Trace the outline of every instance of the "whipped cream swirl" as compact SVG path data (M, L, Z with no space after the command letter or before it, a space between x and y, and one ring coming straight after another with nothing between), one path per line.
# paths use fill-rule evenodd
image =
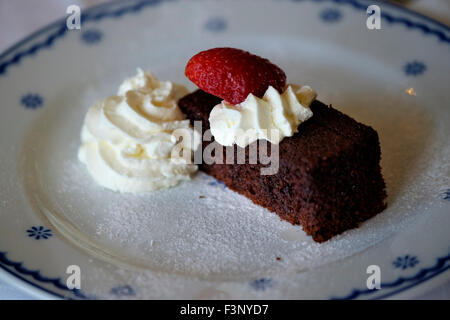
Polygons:
M251 143L259 139L264 139L269 141L274 144L279 144L284 137L289 137L293 135L298 131L298 127L300 123L310 118L313 114L309 107L311 103L315 100L317 93L308 86L289 85L281 95L276 89L271 86L267 89L262 99L257 97L250 93L246 100L237 105L233 105L223 101L212 109L209 119L212 134L217 142L225 146L229 146L236 144L241 147L245 147Z
M109 97L96 103L87 113L81 133L82 144L78 153L79 160L87 165L88 170L97 183L111 190L123 192L131 192L150 191L173 186L184 180L190 179L190 174L197 170L197 166L192 163L192 152L199 146L199 139L194 137L195 133L178 106L177 101L189 92L185 87L168 81L160 81L150 73L146 73L139 69L135 77L127 79L121 84L117 95Z

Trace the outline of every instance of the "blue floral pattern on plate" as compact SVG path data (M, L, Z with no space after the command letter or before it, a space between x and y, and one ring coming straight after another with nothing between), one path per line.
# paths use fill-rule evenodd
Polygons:
M82 32L81 37L82 41L86 43L87 44L95 44L99 43L102 39L103 37L103 33L100 31L96 29L92 29Z
M419 261L416 256L404 255L406 256L400 257L396 257L398 258L394 261L393 262L394 267L397 268L405 270L406 269L410 268L414 268L419 262Z
M259 278L261 279L256 279L250 282L250 284L251 288L257 291L265 291L265 290L274 286L274 283L272 279L268 278Z
M341 19L342 21L343 16L340 10L333 8L327 8L320 12L320 16L321 20L327 23L335 23L340 21Z
M205 29L212 32L219 32L223 31L227 29L227 23L225 19L221 17L214 17L210 19L205 23Z
M44 100L39 94L33 93L30 93L23 95L20 101L21 105L28 109L36 109L43 106Z
M30 229L26 230L28 234L28 236L33 238L37 240L43 239L47 239L51 237L52 237L52 231L49 229L45 228L42 226L32 226Z
M448 190L443 191L441 194L443 200L450 201L450 189L446 189Z
M417 76L421 75L425 72L427 68L425 64L425 63L415 60L416 61L409 62L403 66L404 70L404 71L407 76Z
M121 286L117 286L111 289L110 293L118 297L127 296L135 296L136 294L134 289L129 285L125 285Z

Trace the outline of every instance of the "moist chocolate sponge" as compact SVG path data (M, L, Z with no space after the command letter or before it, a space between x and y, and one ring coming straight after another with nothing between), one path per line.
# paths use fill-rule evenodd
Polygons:
M313 117L301 124L294 136L284 138L279 145L279 168L277 174L261 175L261 168L269 166L259 161L255 164L237 164L237 152L245 152L247 159L250 145L243 150L237 146L231 147L234 153L234 164L201 164L199 169L223 182L231 189L247 197L257 204L279 215L280 218L296 225L301 225L306 233L318 242L323 242L349 229L357 227L362 222L374 216L385 208L385 186L380 167L380 146L377 132L370 127L362 124L335 109L316 100L312 104ZM209 129L209 115L212 108L222 100L201 90L198 90L180 99L179 106L191 121L201 120L203 132ZM213 141L203 141L203 149L211 143L218 143ZM269 154L273 145L267 142ZM223 148L223 159L225 159L225 148Z

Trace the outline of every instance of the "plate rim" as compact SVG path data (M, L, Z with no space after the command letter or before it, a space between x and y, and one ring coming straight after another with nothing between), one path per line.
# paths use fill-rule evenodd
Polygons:
M44 48L51 48L56 40L63 37L67 33L66 16L42 27L19 40L0 53L0 78L5 77L10 65L19 65L22 58L33 55ZM61 290L54 282L60 278L48 278L42 275L39 270L30 270L23 266L23 262L16 262L8 259L5 251L0 251L0 273L5 282L13 284L18 288L38 298L51 299L74 299L87 298L81 294L67 288L63 291L69 292L72 296L67 296L49 289L27 279L30 275L34 280L43 284L48 283ZM407 30L413 30L422 31L423 36L434 35L442 42L450 44L450 34L446 36L446 32L450 32L450 26L444 23L408 8L403 7L397 4L384 2L379 0L371 0L370 4L374 3L390 7L407 14L408 18L394 16L390 13L382 13L385 22L392 24L398 23L404 25ZM81 15L82 22L91 21L97 22L106 18L118 18L129 13L139 12L143 9L165 2L174 2L177 0L114 0L109 2L103 3L85 8ZM389 285L401 284L405 281L414 281L409 285L389 292L375 299L392 297L433 278L450 269L450 265L445 265L445 261L450 261L450 254L436 258L437 264L432 267L420 269L417 274L407 279L400 277ZM331 3L335 5L349 5L358 10L366 10L368 4L367 0L306 0L313 3ZM371 295L367 290L354 288L351 292L336 299L355 299L363 295ZM20 50L24 45L32 44L35 39L53 30L54 28L58 31L47 36L44 41L21 51ZM433 275L427 278L426 274L430 271L440 266ZM444 30L429 28L428 23L444 29ZM290 2L301 3L305 0L285 0ZM411 16L425 21L410 21ZM107 10L117 6L117 11L109 12ZM439 265L441 260L444 260L444 265ZM7 56L12 56L8 61Z

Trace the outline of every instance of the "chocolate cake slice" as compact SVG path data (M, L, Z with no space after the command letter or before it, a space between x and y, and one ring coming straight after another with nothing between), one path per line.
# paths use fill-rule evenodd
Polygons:
M262 206L279 215L281 219L288 221L295 225L301 225L306 233L318 242L323 242L344 231L356 227L362 222L382 211L385 207L385 187L380 168L380 148L377 132L370 127L359 123L348 116L316 100L310 107L314 114L312 118L300 124L298 131L294 136L283 139L279 145L279 168L277 173L272 175L261 175L260 169L266 165L259 162L255 164L200 164L201 170L223 182L231 189L247 197L257 204ZM221 102L221 99L201 90L197 90L179 100L179 106L191 121L201 120L203 132L209 129L209 114L213 107ZM235 145L234 149L236 162L239 147ZM252 145L245 147L246 158ZM203 141L203 148L214 142ZM272 146L268 143L270 152ZM225 147L223 156L225 160Z

